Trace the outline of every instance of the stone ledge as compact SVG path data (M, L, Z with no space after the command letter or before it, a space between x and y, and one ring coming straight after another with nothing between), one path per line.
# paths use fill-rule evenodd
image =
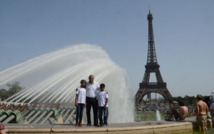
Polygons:
M162 124L149 124L151 125L140 123L131 123L125 124L123 127L123 124L116 124L106 127L85 127L78 128L68 125L52 125L46 126L49 128L44 128L44 126L41 126L41 129L38 125L34 127L36 128L25 128L28 126L22 127L12 128L12 126L11 126L8 128L6 128L6 132L9 134L17 133L15 134L22 133L26 134L29 133L29 134L36 133L51 134L70 133L77 133L81 134L92 133L101 134L110 133L114 134L115 133L121 133L130 134L134 133L145 134L159 134L176 133L181 132L192 131L193 129L193 122L165 122ZM32 124L31 127L33 126Z

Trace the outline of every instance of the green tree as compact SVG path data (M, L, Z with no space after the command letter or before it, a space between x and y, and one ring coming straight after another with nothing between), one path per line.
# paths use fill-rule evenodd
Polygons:
M5 88L0 89L0 97L3 101L4 100L18 92L22 90L24 88L22 87L21 87L19 82L15 82L11 84L9 83L5 85L9 88L7 89L3 89Z
M0 98L3 100L7 98L8 98L9 95L7 90L5 89L0 89Z
M190 106L191 105L195 105L196 101L196 97L194 96L190 96L186 95L185 97L177 96L179 97L173 97L172 100L175 101L183 101L185 105Z

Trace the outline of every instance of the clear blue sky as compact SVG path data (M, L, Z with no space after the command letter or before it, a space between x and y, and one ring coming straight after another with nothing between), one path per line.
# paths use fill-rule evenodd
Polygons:
M153 16L154 35L158 61L161 67L160 68L164 81L166 81L169 89L173 96L184 95L195 95L198 93L205 95L209 95L214 88L213 80L214 66L213 58L214 58L214 0L132 0L0 0L0 71L24 61L49 52L74 44L83 43L97 44L107 51L113 61L122 67L126 69L131 79L133 87L133 92L136 92L138 88L138 83L142 81L143 75L145 70L144 65L146 64L148 39L148 26L147 17L149 6L150 5Z

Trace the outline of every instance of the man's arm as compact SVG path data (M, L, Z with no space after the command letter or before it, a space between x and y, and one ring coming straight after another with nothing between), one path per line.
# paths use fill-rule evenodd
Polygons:
M106 98L105 106L105 110L106 109L108 102L108 98Z
M206 103L205 102L206 108L206 115L208 115L209 108L208 107Z
M78 105L77 101L78 99L78 94L76 94L75 103L76 108Z
M171 110L177 109L181 108L178 106L176 107L171 107Z
M196 118L199 114L199 106L196 102Z
M75 105L77 108L78 104L78 102L77 104L78 100L78 96L79 92L77 87L76 92Z

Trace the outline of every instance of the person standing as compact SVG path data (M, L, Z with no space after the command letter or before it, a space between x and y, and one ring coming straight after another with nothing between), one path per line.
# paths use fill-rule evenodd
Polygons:
M214 102L213 102L210 107L210 114L212 118L213 121L214 119Z
M211 105L214 101L214 91L212 91L210 97Z
M201 131L206 131L207 129L207 119L208 111L208 107L206 103L202 101L202 97L201 95L197 95L196 111L196 122L198 126Z
M86 99L87 107L86 111L87 117L87 126L91 126L91 117L90 110L91 112L91 107L93 108L94 122L94 126L98 126L98 110L97 112L98 106L98 102L96 98L96 95L99 90L100 86L98 82L94 81L94 77L95 76L91 75L89 76L89 80L86 85Z
M100 87L100 92L98 92L97 97L99 109L99 116L100 126L102 127L104 125L108 126L106 125L108 125L107 121L108 115L108 95L106 91L104 90L105 88L105 84L101 84ZM103 113L104 115L104 124L103 121Z
M85 80L81 80L80 84L82 85L78 88L77 87L75 102L75 106L77 107L76 118L76 125L74 126L80 126L81 128L82 124L81 125L82 120L84 107L86 104L86 82Z

